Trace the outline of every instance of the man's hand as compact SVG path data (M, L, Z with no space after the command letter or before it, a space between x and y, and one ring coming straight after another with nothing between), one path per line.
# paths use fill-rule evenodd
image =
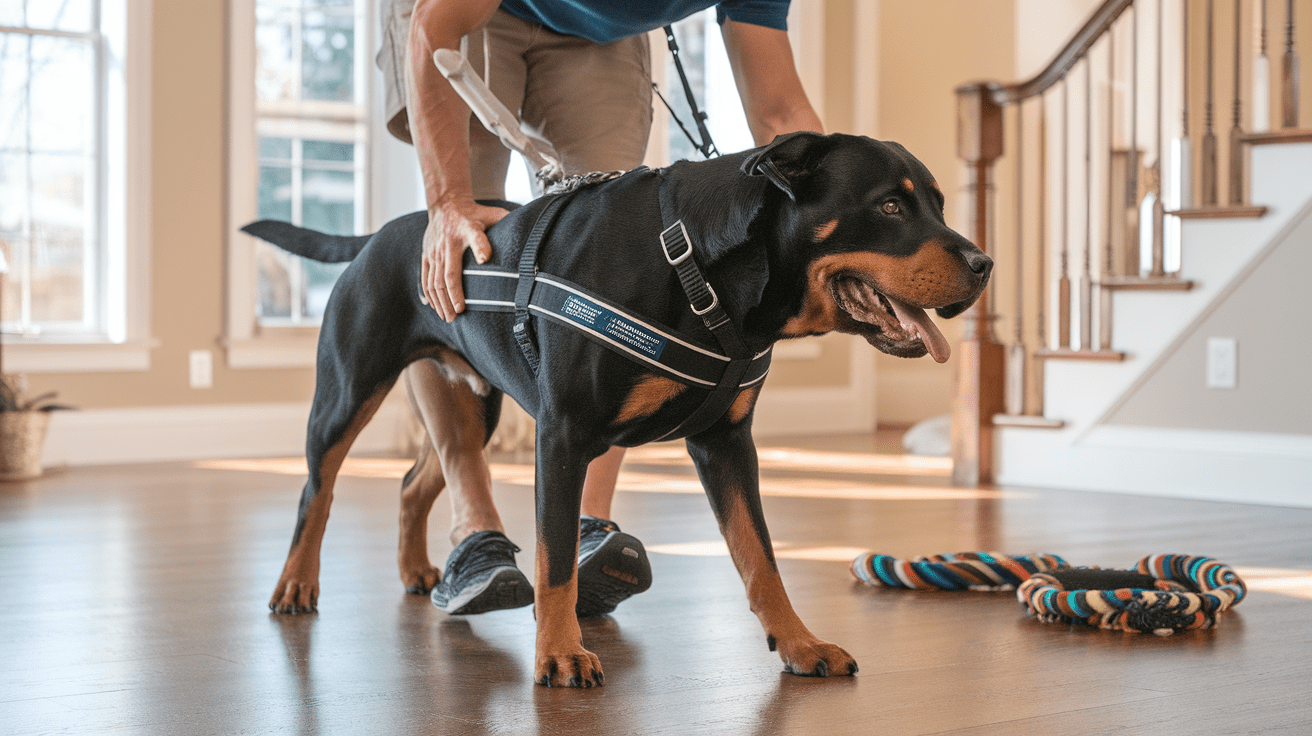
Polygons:
M429 223L424 235L421 271L421 285L424 298L446 322L450 322L465 308L462 284L463 251L471 248L478 263L485 263L491 255L491 246L484 232L509 212L498 207L489 207L468 200L443 203L430 213Z

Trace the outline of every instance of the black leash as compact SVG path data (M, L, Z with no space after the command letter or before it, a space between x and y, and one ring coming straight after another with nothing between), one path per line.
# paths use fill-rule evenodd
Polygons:
M667 108L675 122L695 148L707 159L720 154L713 142L706 124L707 114L699 109L681 60L679 49L673 27L668 25L663 28L666 35L668 45L681 81L694 122L701 138L700 143L695 139L664 97L654 82L652 86L658 97Z

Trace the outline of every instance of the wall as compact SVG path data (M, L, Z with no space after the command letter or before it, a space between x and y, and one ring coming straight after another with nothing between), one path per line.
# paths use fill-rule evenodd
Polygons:
M1308 366L1312 364L1312 342L1306 339L1307 329L1300 318L1306 299L1306 274L1312 271L1312 208L1308 208L1292 229L1264 252L1177 341L1171 350L1107 417L1104 424L1204 430L1312 435L1312 382L1308 382ZM1211 337L1236 338L1238 347L1237 387L1233 389L1207 388L1205 378L1207 338Z
M900 142L925 163L944 188L948 201L948 223L965 232L967 195L964 189L965 170L956 153L956 86L978 78L1007 81L1015 79L1016 14L1013 0L942 0L933 4L908 0L883 0L879 5L879 109L877 130L860 132ZM941 366L928 359L911 361L880 354L876 360L879 423L887 425L905 425L949 411L956 365L955 357ZM959 340L959 322L939 322L946 336L955 344Z

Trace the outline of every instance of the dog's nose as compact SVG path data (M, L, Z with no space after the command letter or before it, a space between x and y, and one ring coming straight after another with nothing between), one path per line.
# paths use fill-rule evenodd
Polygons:
M966 263L970 270L982 278L987 278L990 273L993 266L993 260L987 255L976 248L972 248L963 254Z

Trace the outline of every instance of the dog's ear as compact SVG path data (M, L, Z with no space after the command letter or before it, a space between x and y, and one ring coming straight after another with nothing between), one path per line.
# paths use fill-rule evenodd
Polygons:
M798 132L778 136L770 143L755 150L743 162L741 171L750 176L764 176L795 202L797 187L811 174L816 156L817 143L825 137L812 132Z

